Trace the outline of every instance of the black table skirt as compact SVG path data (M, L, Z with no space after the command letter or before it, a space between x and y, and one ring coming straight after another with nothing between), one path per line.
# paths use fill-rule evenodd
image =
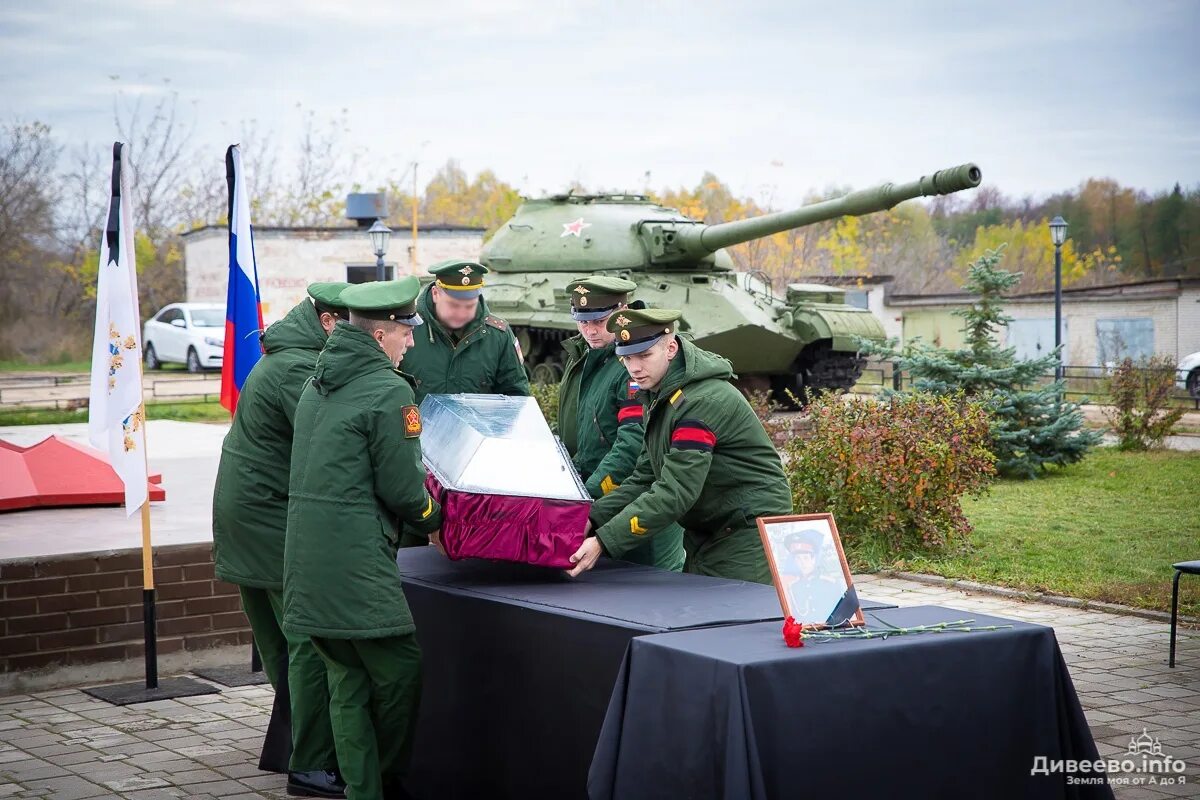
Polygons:
M572 580L558 570L477 560L451 562L429 547L401 549L397 559L422 650L423 690L409 785L421 797L584 798L588 770L627 646L634 636L768 621L778 627L783 617L774 587L678 573L604 559L592 571ZM283 743L290 738L278 706L268 729L268 742ZM269 762L277 765L285 753L278 746ZM862 598L864 608L892 607Z
M423 655L424 681L409 784L416 796L447 798L584 798L587 772L629 640L646 634L768 621L778 628L782 613L773 587L669 572L607 560L594 570L572 581L559 571L480 561L449 562L429 547L402 551L398 558Z
M1011 629L962 633L925 633L870 640L811 643L797 650L785 647L778 624L759 624L645 636L632 641L615 688L589 776L589 795L594 800L656 798L956 798L1024 798L1113 797L1108 787L1068 786L1066 775L1031 775L1035 758L1095 760L1098 754L1051 628L936 607L915 607L868 612L868 627L882 629L881 620L901 627L972 618L978 625L1011 624Z

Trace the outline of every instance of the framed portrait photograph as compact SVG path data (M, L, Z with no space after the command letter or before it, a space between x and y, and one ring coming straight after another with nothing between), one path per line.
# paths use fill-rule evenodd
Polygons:
M865 624L863 615L833 517L826 513L757 518L757 524L783 611L805 627L817 629Z

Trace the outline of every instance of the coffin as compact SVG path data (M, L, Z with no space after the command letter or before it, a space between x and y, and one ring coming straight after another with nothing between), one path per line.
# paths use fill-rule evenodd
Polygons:
M535 400L530 397L462 394L427 396L420 406L423 426L421 441L429 491L443 507L441 542L451 560L476 557L561 568L572 567L569 558L583 542L591 501L563 445L552 433Z

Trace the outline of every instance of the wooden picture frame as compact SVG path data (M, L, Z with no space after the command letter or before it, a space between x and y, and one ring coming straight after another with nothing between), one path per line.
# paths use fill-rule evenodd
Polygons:
M828 513L759 517L756 522L778 595L785 614L809 629L866 625L833 515Z

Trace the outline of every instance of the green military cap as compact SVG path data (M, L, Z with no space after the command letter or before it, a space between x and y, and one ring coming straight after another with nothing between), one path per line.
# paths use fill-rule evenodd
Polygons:
M617 334L616 353L620 356L631 355L647 350L663 337L672 334L676 331L676 322L683 316L681 311L667 309L623 309L609 317L606 329Z
M820 552L822 544L822 536L820 532L815 529L807 529L796 533L791 533L786 536L784 542L786 548L791 549L794 544L800 552L806 552L814 555Z
M390 320L413 326L422 325L423 321L416 309L416 299L421 288L419 278L410 275L397 280L368 282L349 286L340 294L340 301L351 311L370 319L383 320Z
M436 284L456 299L468 300L480 296L484 283L483 276L490 272L487 267L475 261L456 259L452 259L433 265L429 271L437 278Z
M345 320L348 316L348 310L340 299L341 292L352 284L344 282L320 282L310 284L307 288L308 295L312 299L318 313L328 313Z
M629 295L638 287L634 282L617 277L603 276L591 276L570 282L567 286L567 291L570 298L572 317L578 321L589 321L601 319L616 309L619 305L627 303Z

